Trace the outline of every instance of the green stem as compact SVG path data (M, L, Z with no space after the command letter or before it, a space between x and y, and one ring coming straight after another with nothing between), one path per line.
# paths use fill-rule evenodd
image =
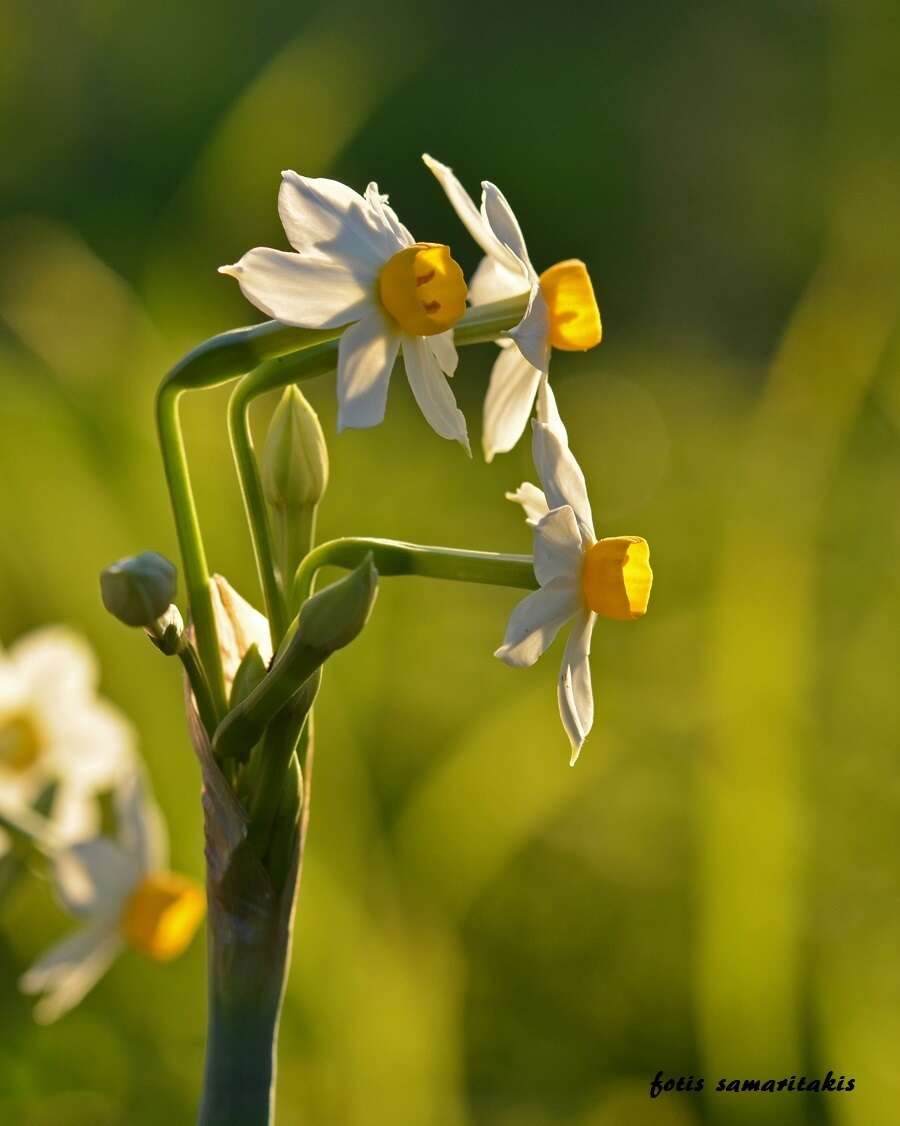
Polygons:
M189 644L185 644L178 654L189 680L201 720L211 739L218 721L217 711L212 697L207 679L195 649Z
M218 716L224 715L226 708L224 678L215 622L208 568L191 485L178 411L178 402L183 390L176 381L167 378L159 388L156 401L158 434L181 554L191 615L200 658L211 691L213 706Z
M290 511L281 509L278 515L280 558L280 573L285 599L289 596L294 573L298 565L312 549L314 544L317 518L317 506L313 505Z
M253 374L241 379L231 396L228 409L228 426L233 455L246 511L258 573L263 592L272 641L273 651L278 646L287 626L287 618L285 598L279 585L267 508L254 451L249 416L249 406L258 393L254 389Z
M512 555L419 545L379 538L353 537L329 541L314 549L302 562L295 576L291 598L292 611L296 612L310 595L316 574L322 567L329 566L351 569L357 567L370 552L379 576L413 575L457 581L513 587L519 589L536 589L538 585L534 572L532 556Z

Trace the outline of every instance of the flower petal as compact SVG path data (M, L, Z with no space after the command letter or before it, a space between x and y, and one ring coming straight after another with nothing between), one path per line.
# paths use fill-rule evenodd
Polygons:
M535 271L531 264L524 238L517 219L503 193L490 181L482 181L482 215L496 238L511 251L515 258L527 268L531 277L536 281Z
M37 693L64 707L66 702L92 694L98 682L99 674L95 657L86 640L64 627L52 626L33 631L21 638L10 647L7 655L15 670L26 683L32 693Z
M105 972L124 944L117 932L107 927L99 926L81 929L52 947L31 966L20 978L20 987L23 992L32 994L46 991L46 995L35 1008L35 1019L44 1024L53 1022L80 1002Z
M132 857L137 867L144 873L164 869L168 863L168 843L165 823L159 808L149 791L144 779L138 772L117 788L114 798L120 843L126 854Z
M136 858L117 843L106 837L99 836L73 845L60 851L55 857L53 868L55 890L64 907L76 916L106 919L117 916L123 905L141 878L142 870Z
M337 426L339 433L347 428L364 428L378 425L383 421L390 378L400 345L400 334L391 327L378 309L374 309L371 313L345 331L340 339L338 353L337 393L339 403Z
M494 257L486 256L481 262L470 280L468 291L468 298L471 305L475 306L502 300L529 292L532 284L525 269L518 267L514 271Z
M507 333L508 337L513 340L524 358L540 371L546 373L549 368L551 350L549 342L550 325L548 308L538 285L534 285L531 291L527 310L521 321Z
M579 584L583 562L582 538L572 507L564 506L551 511L535 526L534 541L534 571L539 582L543 586L558 578L565 578L574 583Z
M467 434L465 419L458 407L448 382L424 337L412 337L403 335L402 340L403 357L409 383L418 404L427 421L437 433L443 437L459 441L470 454L470 449Z
M461 221L473 239L489 257L495 259L513 274L522 274L523 268L512 252L497 238L484 214L478 208L451 169L427 154L423 154L423 161L438 180Z
M573 509L582 531L582 537L587 547L595 541L592 515L584 475L568 446L563 444L558 434L547 424L534 420L532 424L533 432L533 460L545 492L550 510L568 504Z
M563 724L571 744L570 766L575 764L583 744L593 725L594 707L589 659L591 639L595 621L595 614L583 610L574 623L564 651L558 690L559 708Z
M63 710L55 707L42 699L37 703L42 725L51 734L47 748L47 762L58 776L76 788L98 790L113 785L133 769L135 737L132 726L114 706L99 698Z
M569 579L556 579L530 594L517 604L509 620L503 643L495 652L496 656L512 667L526 667L534 664L552 642L562 625L577 613L580 605L576 583Z
M382 215L373 208L371 199L365 198L348 186L330 179L303 177L292 171L284 171L278 201L279 212L287 237L296 250L302 253L316 251L344 264L365 263L373 273L402 245Z
M454 334L452 329L445 332L426 337L426 341L441 369L448 376L453 376L458 366L458 355L454 340Z
M539 386L537 402L537 416L538 420L548 425L557 435L563 445L568 446L568 436L566 428L559 413L555 397L546 375Z
M377 271L368 276L366 269L352 270L343 263L315 254L305 256L263 247L250 250L234 265L220 267L219 272L236 278L245 297L269 316L285 324L306 328L332 328L359 320L373 304L372 292Z
M222 575L213 574L210 581L210 589L227 694L230 695L234 677L245 654L252 645L256 645L264 664L268 666L273 656L269 625L267 619L240 595Z
M494 364L484 404L484 417L482 441L485 459L489 463L497 452L508 452L515 446L525 429L535 398L541 373L526 360L515 347L502 348Z
M408 229L401 222L395 211L389 206L388 195L381 194L376 183L372 182L368 186L366 192L366 201L378 217L381 223L397 241L397 249L408 247L414 244L415 240ZM395 253L392 249L391 254Z
M527 523L535 525L548 514L549 510L545 494L534 485L528 482L523 482L516 491L505 493L506 499L520 504L523 508Z

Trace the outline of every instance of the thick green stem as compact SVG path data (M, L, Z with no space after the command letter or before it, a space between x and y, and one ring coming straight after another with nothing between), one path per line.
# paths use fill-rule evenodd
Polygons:
M255 1004L250 1006L230 1005L222 998L212 997L209 1006L209 1026L203 1096L198 1126L268 1126L273 1120L275 1058L279 1003Z
M328 541L311 552L297 570L291 597L292 609L295 613L310 595L315 576L322 567L333 566L353 570L370 552L379 576L413 575L464 582L505 586L521 589L537 589L532 556L513 555L420 545L378 538L354 537Z

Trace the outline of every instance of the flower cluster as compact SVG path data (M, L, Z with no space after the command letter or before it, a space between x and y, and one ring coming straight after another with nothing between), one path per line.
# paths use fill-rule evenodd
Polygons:
M500 188L485 180L479 209L450 168L425 154L425 160L463 224L485 255L467 286L448 245L415 241L374 182L363 195L336 181L284 172L278 199L280 217L294 252L257 247L220 272L236 277L246 298L282 324L339 333L337 369L338 428L377 426L384 418L390 378L399 354L418 405L435 432L469 447L466 423L448 383L458 364L453 330L465 314L467 301L475 310L518 301L522 316L496 340L499 349L484 402L483 449L486 460L515 447L534 410L533 461L544 491L525 483L509 497L521 502L534 535L534 573L540 587L515 609L497 656L513 667L532 665L553 640L564 621L574 620L559 679L559 708L575 761L593 722L593 701L588 655L596 616L632 621L645 613L652 580L647 541L633 536L596 539L583 475L571 451L548 379L552 350L585 351L601 343L601 319L586 264L576 258L558 262L539 274L532 264L518 220Z
M48 860L56 893L61 905L85 925L50 949L21 977L24 992L44 994L35 1009L36 1018L45 1023L56 1019L79 1002L127 944L154 960L166 961L181 952L193 936L205 910L202 890L191 879L166 871L165 825L141 775L131 726L116 708L97 694L97 663L86 640L62 627L50 627L25 636L0 655L0 823L3 827L4 890L27 869L24 862L32 850ZM114 839L101 832L100 796L110 794L118 827Z

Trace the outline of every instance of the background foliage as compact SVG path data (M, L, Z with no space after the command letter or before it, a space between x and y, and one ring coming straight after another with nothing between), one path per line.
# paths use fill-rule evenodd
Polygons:
M451 241L467 269L478 257L417 156L424 148L454 166L469 188L494 178L514 202L538 268L569 255L587 259L598 289L607 338L594 354L554 361L557 393L591 486L599 530L647 536L657 576L649 617L632 628L609 623L594 636L599 725L574 771L553 703L557 653L526 674L492 659L515 593L388 579L365 636L332 663L321 700L312 827L280 1053L281 1126L626 1126L745 1122L887 1126L897 1120L900 1039L898 703L900 312L900 15L892 1L537 5L329 4L80 0L66 5L0 0L0 211L0 519L0 636L61 618L90 634L101 654L105 689L133 718L170 824L176 865L201 874L198 774L185 736L176 670L101 612L96 573L110 559L148 547L176 554L151 419L153 389L168 365L198 340L257 316L216 268L255 244L283 245L273 201L282 166L363 186L374 177L419 238ZM200 1075L205 996L202 943L168 969L126 956L83 1006L50 1030L34 1028L14 978L66 925L44 887L32 884L0 907L0 1120L87 1126L191 1121ZM332 381L309 389L331 441L333 477L320 532L383 535L489 549L527 551L521 517L501 495L531 473L527 445L487 466L432 436L398 378L382 429L335 437ZM193 464L213 565L259 602L224 430L223 395L210 392L187 407ZM845 1073L858 1079L852 1096L646 1096L648 1079L658 1070L705 1077ZM492 349L467 349L455 385L475 437Z

